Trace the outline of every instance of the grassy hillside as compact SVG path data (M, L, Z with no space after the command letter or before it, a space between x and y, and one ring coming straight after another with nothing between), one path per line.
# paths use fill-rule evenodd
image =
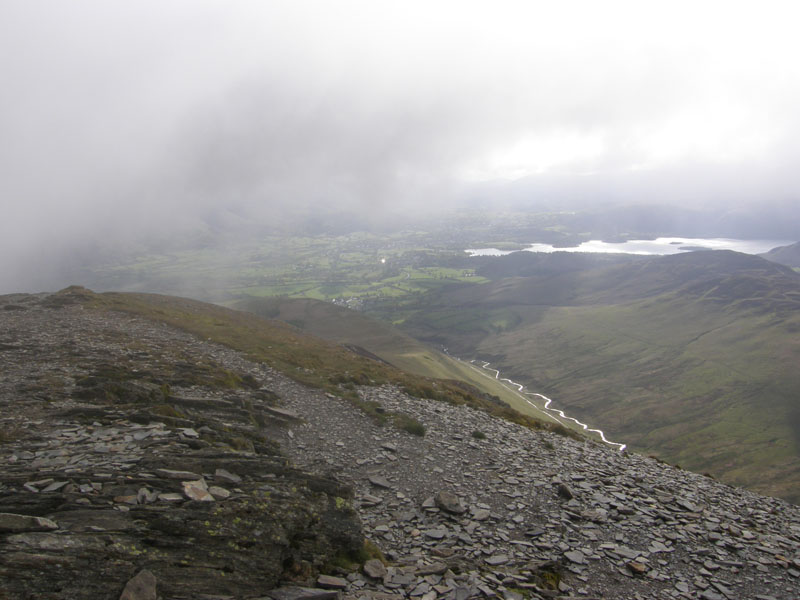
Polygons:
M51 302L68 304L79 302L90 309L120 311L167 324L240 351L253 360L263 362L304 384L323 389L349 399L367 412L374 412L375 407L359 401L355 388L360 385L396 384L413 396L467 405L535 429L547 429L574 436L560 426L547 423L516 411L498 399L462 381L441 379L411 374L347 348L304 333L289 324L248 313L188 299L152 294L126 293L95 293L80 287L72 287L61 291L52 298Z
M766 259L775 262L791 267L796 270L800 270L800 242L795 243L787 246L782 246L769 251L761 256Z
M451 288L407 320L404 326L409 333L494 362L508 375L553 398L562 406L633 447L701 472L709 472L722 479L800 502L800 277L787 268L760 259L731 252L701 252L684 255L631 260L611 265L589 264L555 273L533 268L518 256L516 271L507 264L498 266L505 276L471 289ZM480 271L490 278L493 264L488 260ZM516 275L526 269L531 275Z
M275 298L252 298L235 303L234 307L254 313L264 317L278 319L319 337L333 342L358 347L408 373L434 378L465 381L486 393L498 397L517 411L550 422L554 422L550 416L534 407L512 387L487 376L487 373L424 344L390 325L352 310L315 299Z

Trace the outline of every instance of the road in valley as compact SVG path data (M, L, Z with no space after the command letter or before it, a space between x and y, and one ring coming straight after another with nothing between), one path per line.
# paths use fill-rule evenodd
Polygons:
M481 361L477 361L483 364L479 367L475 366L476 360L473 360L468 363L479 372L487 371L495 373L494 378L517 388L517 394L521 397L531 406L540 412L546 414L563 425L566 425L555 415L557 414L562 419L573 422L579 426L585 431L597 434L604 443L617 448L621 451L625 450L627 444L613 442L607 439L603 431L595 428L591 428L587 425L572 417L566 415L562 410L551 407L552 399L538 393L525 391L524 385L506 378L501 377L500 371L491 367L489 362ZM540 407L529 398L531 396L538 397L544 401L544 405Z

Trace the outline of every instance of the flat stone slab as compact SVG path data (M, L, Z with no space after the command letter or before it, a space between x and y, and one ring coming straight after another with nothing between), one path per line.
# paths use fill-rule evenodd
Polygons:
M392 489L392 485L385 477L379 476L370 476L368 479L371 484L377 487L388 489Z
M370 559L364 563L362 570L368 576L375 579L382 579L387 574L387 570L383 563L378 559Z
M184 494L191 500L200 501L213 502L215 499L209 491L204 480L201 479L196 481L188 481L182 482Z
M437 540L442 539L447 535L447 531L440 529L430 529L432 530L427 530L423 532L426 537Z
M45 531L55 530L60 527L53 521L47 518L34 516L11 513L0 513L0 532L16 532Z
M214 474L215 478L224 479L230 482L235 483L239 483L243 480L240 476L230 472L222 468L217 468Z
M202 476L199 474L187 471L166 469L156 469L156 473L161 476L169 479L192 480L197 480L202 479Z
M454 494L446 490L441 490L434 497L435 505L442 510L454 514L461 514L465 513L467 509L462 505L459 498Z
M289 410L274 407L262 406L260 409L272 416L287 420L300 421L301 417L296 413Z
M317 588L313 588L294 586L287 586L272 590L268 593L268 597L274 600L332 600L338 598L340 592L333 590L328 590Z
M427 565L417 568L416 575L420 576L435 575L441 575L445 573L449 567L446 563L440 562L436 562L429 565Z
M325 589L338 590L342 590L346 589L348 584L345 579L328 575L319 575L316 582L319 587Z
M127 583L120 597L120 600L157 600L157 579L150 571L145 569L140 572Z
M585 564L586 560L582 552L578 550L564 552L564 556L571 562L578 564Z

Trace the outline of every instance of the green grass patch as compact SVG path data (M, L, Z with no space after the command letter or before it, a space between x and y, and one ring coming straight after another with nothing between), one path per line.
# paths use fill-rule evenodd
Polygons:
M401 413L393 415L393 423L397 428L416 436L423 437L426 432L424 425L414 418L408 415Z

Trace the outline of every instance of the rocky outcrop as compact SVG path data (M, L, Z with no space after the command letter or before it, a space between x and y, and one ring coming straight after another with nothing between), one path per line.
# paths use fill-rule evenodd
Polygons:
M0 313L4 349L1 393L3 443L0 447L0 598L154 598L155 588L160 598L237 597L262 595L289 580L312 585L321 568L343 556L355 556L364 550L360 522L351 504L352 490L340 482L296 469L264 433L267 427L281 428L286 419L273 419L266 409L275 396L250 390L171 386L169 380L153 382L151 374L181 353L205 363L204 346L181 334L118 315L105 315L75 307L56 309L29 300L26 310Z
M291 409L305 407L306 422L286 433L285 445L290 456L310 467L352 480L365 532L395 562L383 580L383 590L419 597L492 596L631 598L796 598L800 592L800 508L778 499L765 497L634 454L622 453L598 444L530 430L467 408L414 399L390 387L361 389L363 398L411 416L424 424L427 433L422 440L393 429L364 428L358 415L344 409L337 398L302 398L285 391ZM333 438L318 435L321 428L342 432ZM377 477L387 481L389 487L376 487L373 482ZM481 430L483 439L471 435Z
M484 598L791 599L800 596L800 508L635 455L518 426L473 409L412 398L391 386L359 388L363 401L406 415L424 424L424 438L375 422L335 395L304 388L266 365L251 363L235 352L165 326L124 315L89 310L76 303L19 296L0 302L0 441L0 598L227 598L355 598L441 600Z

